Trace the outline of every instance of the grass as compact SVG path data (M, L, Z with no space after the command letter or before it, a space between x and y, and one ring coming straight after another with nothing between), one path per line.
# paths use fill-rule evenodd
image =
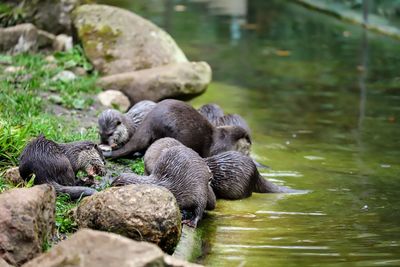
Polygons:
M76 207L79 203L79 201L75 202L71 202L69 195L65 194L62 194L57 196L56 205L56 227L58 232L61 233L65 234L67 233L71 233L77 230L77 225L73 218L72 213L72 209Z
M41 134L58 142L67 142L79 140L98 140L96 127L91 127L82 132L77 130L77 121L51 114L46 112L46 107L53 105L51 99L55 97L59 99L59 104L65 108L74 110L84 110L76 112L85 112L93 103L93 96L100 91L95 85L97 74L83 55L81 48L77 46L72 51L55 53L50 59L45 54L22 54L14 56L0 55L0 169L0 193L16 187L5 182L3 176L6 169L18 165L18 158L24 147L29 140ZM59 233L65 234L73 232L78 228L72 217L71 209L77 206L79 202L72 202L67 195L59 195L56 201L56 226ZM88 75L78 76L74 81L64 81L56 80L52 78L63 70L72 70L76 68L83 68ZM45 249L49 248L51 244L47 240L44 244ZM28 187L33 185L33 180L24 186ZM14 71L8 71L12 67Z
M8 167L17 165L19 155L28 140L42 133L47 137L61 142L88 139L93 140L97 139L96 129L89 129L85 134L77 133L74 127L76 123L67 120L53 114L45 113L45 108L49 103L49 96L58 96L61 100L60 104L66 108L84 110L94 103L92 95L100 91L94 86L97 78L97 73L93 72L88 75L79 77L75 80L67 82L53 79L56 74L68 68L80 67L89 71L93 69L83 55L80 47L75 47L72 51L54 54L55 61L50 63L45 60L45 55L37 54L33 55L24 54L11 57L4 55L0 55L0 61L15 67L17 71L9 73L5 73L7 66L0 65L0 85L0 171Z
M72 51L54 53L52 57L42 54L22 54L14 56L0 55L0 184L0 193L16 187L4 181L4 171L9 168L18 165L18 158L28 141L40 134L44 134L48 138L60 142L67 142L81 140L98 141L97 127L91 127L82 132L77 130L78 121L46 112L46 107L57 104L69 110L76 110L76 113L82 113L87 111L93 103L93 96L100 91L95 85L97 74L84 56L81 48L77 45ZM71 201L68 195L58 195L56 201L56 227L59 234L64 235L76 231L77 226L73 219L71 210L80 203ZM76 68L82 68L88 73L71 81L63 81L52 79L59 73L65 70L72 70ZM142 159L124 161L130 169L139 174L144 174L144 165ZM43 249L48 249L52 244L48 241L44 241ZM24 185L33 186L33 180ZM110 184L105 184L100 190L107 188ZM8 71L11 65L15 71Z

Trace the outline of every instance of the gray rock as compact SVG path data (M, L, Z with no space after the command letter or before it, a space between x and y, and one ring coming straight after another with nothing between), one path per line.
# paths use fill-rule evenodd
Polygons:
M20 175L18 167L14 167L5 171L3 178L4 178L4 181L8 183L13 185L24 184L25 182Z
M54 188L48 185L40 185L29 188L13 189L0 194L0 258L2 258L10 264L18 266L38 255L43 250L43 246L52 236L54 232L55 208L55 202L56 196Z
M75 74L71 71L64 70L59 73L52 78L53 81L59 81L68 82L76 79L77 78Z
M0 52L19 53L30 51L36 51L38 47L37 38L38 40L38 34L37 30L35 26L31 24L22 24L11 27L5 28L0 28Z
M72 37L65 34L60 34L55 37L53 43L52 43L54 51L68 51L72 49L73 47L73 41Z
M83 5L75 9L72 15L74 27L77 29L77 34L83 45L86 55L97 70L106 75L116 74L124 72L150 68L178 62L187 62L187 58L171 37L170 35L149 21L129 11L120 8L103 5Z
M8 264L4 259L0 258L0 267L10 267L12 266Z
M42 267L67 266L90 266L103 267L115 266L122 267L169 266L173 267L183 266L181 267L200 266L182 261L166 255L155 245L145 242L137 242L116 234L86 229L82 229L66 240L61 242L46 253L23 265L25 267L34 267L38 266Z
M112 75L103 77L98 81L98 85L103 88L122 91L129 98L132 103L147 99L147 100L158 101L162 99L183 96L200 94L205 91L211 80L212 75L210 66L204 62L186 62L182 63L177 63L149 69Z
M82 200L75 213L75 217L79 227L94 229L117 233L136 240L145 241L157 244L160 248L171 254L179 240L181 232L181 216L177 202L171 192L164 188L150 185L130 185L117 188L110 188Z
M131 105L129 100L127 96L122 93L121 91L112 90L108 90L103 92L102 92L97 96L102 105L106 106L107 107L114 108L117 106L120 111L122 112L126 112Z

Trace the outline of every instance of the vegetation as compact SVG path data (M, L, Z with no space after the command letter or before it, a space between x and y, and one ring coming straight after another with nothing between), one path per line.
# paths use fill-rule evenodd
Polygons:
M88 114L94 101L92 97L100 91L95 85L97 74L84 56L81 47L77 46L69 52L58 52L53 55L37 54L22 54L14 56L0 55L0 179L0 193L17 186L6 183L3 178L5 170L18 164L18 158L24 147L29 140L41 134L58 142L67 142L81 140L87 140L98 141L97 126L89 126L82 130L76 115L80 113ZM56 226L59 234L67 234L76 230L77 226L73 219L71 210L80 202L72 202L68 195L58 195L56 203ZM58 74L65 70L76 71L78 67L88 74L77 76L75 80L55 79ZM138 172L143 172L143 160L129 161L129 168ZM62 116L51 112L54 107L61 109L63 114L70 114L70 116ZM33 186L33 179L24 185L19 185L16 187ZM108 187L110 183L106 183L99 188L104 189ZM46 240L44 247L48 248L52 245Z

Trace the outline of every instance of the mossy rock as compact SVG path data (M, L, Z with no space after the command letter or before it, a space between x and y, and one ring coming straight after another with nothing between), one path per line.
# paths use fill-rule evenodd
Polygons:
M72 15L73 24L76 29L76 33L82 44L86 54L97 70L104 74L108 75L160 66L173 63L183 62L187 62L187 58L169 34L164 31L149 21L129 11L120 8L103 5L83 5L75 9Z

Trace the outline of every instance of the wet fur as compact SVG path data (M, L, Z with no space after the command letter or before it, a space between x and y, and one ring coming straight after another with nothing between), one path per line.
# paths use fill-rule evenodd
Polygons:
M215 127L211 124L199 113L191 106L181 101L175 100L165 100L158 103L154 109L150 111L127 144L111 153L111 158L117 158L129 155L135 152L143 152L155 141L164 137L171 137L179 141L184 145L196 151L200 156L205 157L218 153L234 149L238 140L243 139L250 140L248 134L243 128L236 126Z
M208 183L212 175L205 161L193 150L182 145L178 145L165 150L161 154L155 166L152 174L148 176L141 176L134 174L122 174L113 181L112 186L120 186L130 184L151 184L165 187L174 195L181 210L191 212L192 218L186 222L189 226L196 227L198 222L202 217L204 211L207 207L211 209L215 207L215 196Z
M87 171L92 170L101 175L105 174L104 158L97 145L89 141L84 141L61 144L59 144L47 139L43 136L39 136L28 144L25 148L20 157L19 173L24 180L29 180L34 173L35 177L34 184L40 184L47 183L53 185L58 193L66 193L70 195L72 199L76 199L82 196L86 196L91 195L97 191L89 187L77 186L76 173L80 170Z
M102 144L111 145L116 147L120 147L126 143L134 134L139 125L141 124L145 116L153 109L156 104L153 101L145 100L137 103L125 114L113 109L107 109L101 113L98 119L99 131L101 142Z
M213 173L213 177L211 181L211 186L217 198L236 200L246 198L251 196L252 192L261 193L287 193L298 192L286 187L276 185L263 178L258 171L256 166L251 158L235 151L229 151L204 159Z

